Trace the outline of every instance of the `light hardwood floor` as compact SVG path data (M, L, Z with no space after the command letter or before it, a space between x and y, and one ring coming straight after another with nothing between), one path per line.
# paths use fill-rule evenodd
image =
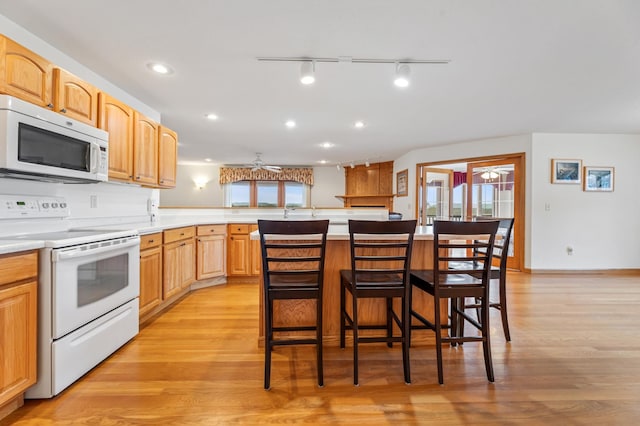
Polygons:
M325 388L317 387L313 347L284 347L275 349L271 391L263 390L263 351L258 346L258 289L256 284L233 284L197 290L140 331L136 338L53 400L26 401L25 405L0 423L23 425L93 425L164 424L187 425L268 424L290 423L383 425L388 424L538 424L543 425L634 424L640 420L640 276L573 275L535 275L509 273L511 343L505 342L497 310L492 312L492 342L496 382L486 381L480 344L445 349L445 385L437 384L434 346L418 345L411 349L412 385L404 385L399 344L390 349L378 344L361 346L360 387L352 385L352 351L327 346L325 350Z

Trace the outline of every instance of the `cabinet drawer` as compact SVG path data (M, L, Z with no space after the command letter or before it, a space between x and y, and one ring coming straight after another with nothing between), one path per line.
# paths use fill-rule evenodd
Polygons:
M226 235L226 225L217 224L219 225L205 225L197 226L197 236L215 235Z
M232 234L248 234L249 232L249 224L229 224L229 233Z
M38 271L38 251L32 251L28 252L23 252L15 254L0 255L0 285L3 285L31 278L37 277Z
M157 233L143 235L140 236L141 241L140 244L140 250L144 250L150 248L156 247L161 245L163 241L163 236L161 232Z
M194 225L189 227L185 227L172 229L164 231L164 242L165 244L180 240L185 239L191 238L195 236L195 229Z

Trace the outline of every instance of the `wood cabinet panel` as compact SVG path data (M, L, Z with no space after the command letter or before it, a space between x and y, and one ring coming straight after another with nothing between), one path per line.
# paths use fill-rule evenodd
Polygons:
M250 254L250 242L248 234L233 234L228 236L227 253L227 272L229 276L249 276L250 264L249 258Z
M135 111L134 114L134 127L133 176L133 180L137 183L156 186L158 182L158 147L159 135L158 131L159 127L156 122Z
M100 128L109 132L109 178L112 179L126 181L131 181L133 177L133 138L134 110L127 105L105 93L101 92L99 95L99 117L98 124Z
M36 343L37 329L36 325L37 315L37 281L31 281L24 284L13 286L0 287L0 321L3 325L0 329L0 359L2 359L2 372L0 384L0 406L26 390L31 385L36 382Z
M197 271L196 276L197 280L207 279L226 275L226 235L220 235L199 236L197 239L197 262L196 267Z
M161 247L157 246L140 251L140 285L139 312L140 318L144 315L160 304L162 300L162 290L163 286L162 273L163 269L162 262L163 255Z
M165 244L189 238L193 238L195 235L195 226L189 226L187 227L176 228L165 230L164 233L164 242Z
M149 248L156 247L160 246L163 241L163 236L162 232L157 232L159 233L148 234L140 236L141 243L140 244L140 251L145 250Z
M227 225L221 224L215 225L203 225L197 226L196 235L200 236L213 235L226 235Z
M23 253L0 255L0 325L0 392L0 407L16 398L21 398L21 394L36 381L37 341L37 293L38 251L32 251Z
M163 299L169 298L188 286L195 281L196 273L195 243L194 238L195 230L195 226L191 226L168 230L164 231L163 237L166 244L163 247Z
M53 65L48 61L5 36L0 36L0 92L11 95L31 103L44 107L53 108L52 95Z
M0 285L8 284L28 279L37 277L38 271L38 252L36 251L15 254L0 255Z
M175 187L176 183L177 163L177 154L178 138L177 133L164 126L160 126L159 134L158 161L158 165L159 169L158 174L158 184L162 187Z
M250 268L251 274L256 276L261 274L262 268L262 258L260 242L259 240L250 240L250 244L251 256L250 260L251 270ZM257 224L252 224L249 229L250 233L257 230L258 228Z
M373 163L368 167L365 165L359 165L352 168L345 168L345 195L338 195L337 198L343 199L345 208L354 207L382 207L393 211L393 162Z
M94 86L86 82L72 74L60 68L53 68L53 86L54 90L53 97L54 110L76 120L81 121L92 126L97 127L98 123L98 89Z

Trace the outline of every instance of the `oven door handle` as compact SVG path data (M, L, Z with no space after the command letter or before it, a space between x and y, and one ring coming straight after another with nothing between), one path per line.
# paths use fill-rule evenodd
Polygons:
M119 251L119 249L132 247L140 244L140 240L139 235L128 239L123 242L119 243L112 241L108 241L100 243L94 243L83 246L59 250L53 252L52 261L58 261L84 257L112 251ZM99 247L92 248L88 248L89 245L99 244Z

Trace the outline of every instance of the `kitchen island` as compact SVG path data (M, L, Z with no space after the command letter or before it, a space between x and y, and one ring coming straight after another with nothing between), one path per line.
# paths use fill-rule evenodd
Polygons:
M340 334L340 269L350 269L350 243L347 225L338 225L330 224L327 239L324 278L323 301L323 328L324 344L331 346L338 346ZM274 326L297 324L313 324L315 320L315 301L303 300L276 300L274 304ZM433 238L432 227L417 227L414 237L413 250L411 264L411 269L426 269L432 267L433 257ZM386 313L384 299L364 299L359 302L358 308L359 322L363 324L381 324L385 323ZM414 294L413 306L428 318L433 316L433 299L422 292ZM260 286L259 346L264 346L264 313L262 285ZM412 341L434 341L432 333L417 332L412 337ZM440 307L442 316L446 318L448 310L445 300ZM259 239L259 235L256 231L251 234L251 239L255 240ZM351 333L347 331L347 341L351 341ZM347 304L351 303L347 294Z

